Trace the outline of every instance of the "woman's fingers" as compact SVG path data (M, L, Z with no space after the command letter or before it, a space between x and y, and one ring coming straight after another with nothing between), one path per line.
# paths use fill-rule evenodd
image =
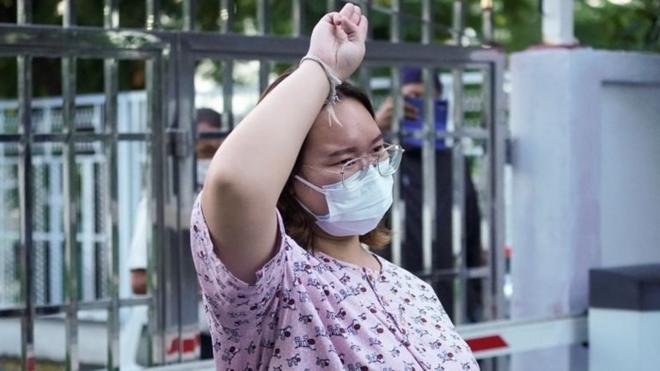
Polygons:
M367 39L366 38L368 30L368 22L367 18L363 15L361 15L360 21L358 25L358 32L357 32L359 40L363 42Z
M354 12L357 7L354 4L350 3L346 3L339 12L345 19L350 20L351 20Z
M339 13L335 17L335 23L334 21L336 36L341 40L347 39L351 32L350 29L350 23L352 22L347 21L345 17Z
M359 32L359 26L355 23L347 19L343 18L344 21L342 22L341 27L345 33L349 36L350 39L355 39L354 35Z
M338 17L339 13L337 12L330 12L332 13L327 13L323 18L324 21L332 25L336 25L336 18Z
M359 25L362 15L361 10L359 6L354 6L354 10L353 13L349 19L354 23L354 24Z

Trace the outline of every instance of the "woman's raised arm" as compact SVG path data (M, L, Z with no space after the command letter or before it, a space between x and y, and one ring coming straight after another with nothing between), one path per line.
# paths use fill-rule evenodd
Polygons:
M272 90L242 121L226 139L212 159L201 196L201 206L218 256L235 276L248 283L254 282L256 271L271 258L277 237L276 203L293 167L299 151L328 94L330 86L327 76L320 64L312 60L305 60L295 71ZM329 66L340 79L344 80L358 67L364 55L364 44L367 28L367 21L358 7L350 3L345 5L339 13L329 13L319 21L312 32L308 54L316 57Z

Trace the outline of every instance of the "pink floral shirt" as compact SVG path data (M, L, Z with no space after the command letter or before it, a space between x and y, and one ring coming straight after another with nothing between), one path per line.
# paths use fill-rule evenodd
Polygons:
M193 208L191 220L191 246L212 339L216 369L227 370L480 370L470 349L457 333L433 290L429 285L405 270L379 257L381 272L340 261L320 252L308 253L286 234L279 214L280 243L273 258L256 273L257 283L249 285L232 275L215 254L198 196Z

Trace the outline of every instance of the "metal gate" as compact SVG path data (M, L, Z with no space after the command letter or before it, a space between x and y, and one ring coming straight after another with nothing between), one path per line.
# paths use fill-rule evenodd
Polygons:
M148 345L151 365L184 361L184 340L190 318L196 318L196 295L191 288L197 284L187 249L189 217L195 190L194 143L201 138L226 136L241 115L234 111L234 68L240 59L258 62L257 92L264 89L279 66L295 63L305 54L308 42L303 36L305 1L291 1L293 37L268 36L269 2L257 0L257 35L248 36L231 33L234 1L220 0L220 33L195 32L195 0L182 1L183 31L164 31L159 28L160 4L158 0L146 0L147 17L144 31L119 29L117 0L104 1L104 28L76 28L73 0L63 1L63 27L31 25L31 1L18 0L17 24L0 24L0 57L16 57L18 69L18 118L16 128L0 127L0 155L13 151L17 165L19 203L12 208L0 202L20 220L15 241L0 240L0 249L16 249L19 298L11 302L0 302L0 321L21 320L20 333L15 334L23 369L35 368L35 324L42 316L57 317L64 323L63 359L67 369L79 369L87 342L99 340L81 336L81 313L90 309L104 312L101 331L87 333L104 334L104 366L112 370L120 366L120 332L123 322L122 309L145 305L149 307ZM425 104L426 120L422 132L407 133L398 126L403 113L397 107L391 135L395 142L412 135L422 141L422 203L419 231L421 235L422 270L415 272L431 283L448 282L454 301L447 304L457 324L466 323L466 288L470 279L483 283L483 320L503 319L507 311L503 290L505 268L503 179L505 130L502 84L504 57L500 51L480 46L464 46L463 1L454 1L453 45L433 44L433 9L430 0L421 1L421 16L414 18L421 25L421 43L402 43L401 24L408 20L401 10L401 0L387 3L357 0L367 15L384 14L390 18L390 41L368 41L366 58L355 79L375 98L390 93L401 105L399 69L407 64L422 67L426 91ZM63 283L61 300L35 300L35 204L35 159L42 147L51 150L54 145L60 149L62 204L53 217L60 215L63 238L61 244ZM143 166L144 180L136 183L145 189L149 199L148 268L149 296L130 297L120 293L120 279L125 273L119 247L125 240L119 226L122 219L131 217L132 211L121 207L120 181L118 159L126 143L141 144L147 156ZM101 282L94 295L82 294L81 260L80 225L86 221L81 218L81 161L85 147L101 154L89 192L105 193L97 202L96 255L101 257L95 267ZM34 130L32 110L32 59L42 57L62 60L62 127L60 132ZM213 134L198 134L193 121L196 90L194 79L197 66L201 60L221 61L223 131ZM118 66L121 60L143 60L146 66L146 129L118 130L117 104L118 88ZM102 121L96 130L82 130L76 123L76 62L87 58L103 60L104 98ZM436 263L436 142L443 138L452 156L452 202L451 206L452 246L448 248L450 261L440 268ZM465 201L466 156L479 163L482 242L486 258L481 266L469 267L466 262ZM436 132L433 122L433 77L439 75L451 82L449 123L446 131ZM405 207L400 195L402 184L395 181L395 201L390 215L394 238L385 255L401 265ZM12 176L13 166L2 167L2 177ZM327 1L327 9L335 9L343 2ZM470 89L466 76L478 76Z

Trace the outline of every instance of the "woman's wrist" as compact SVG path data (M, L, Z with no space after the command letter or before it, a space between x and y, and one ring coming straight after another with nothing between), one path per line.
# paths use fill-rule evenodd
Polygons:
M323 81L328 84L323 86L326 90L330 88L330 82L328 79L322 66L314 61L307 59L305 60L301 60L299 64L299 69L303 68L309 70L314 71L314 73L319 73L319 71L322 77L323 75Z
M328 121L331 126L333 121L337 122L341 127L342 125L338 118L334 110L334 106L339 100L336 89L342 82L342 81L331 68L319 58L312 54L308 54L301 59L300 63L310 62L319 66L323 71L327 79L329 86L328 94L325 101L324 106L328 114Z

